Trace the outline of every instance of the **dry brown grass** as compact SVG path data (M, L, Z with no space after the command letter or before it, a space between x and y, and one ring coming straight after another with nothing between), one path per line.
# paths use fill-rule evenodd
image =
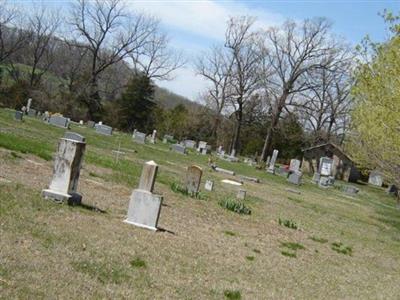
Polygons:
M362 188L361 195L348 199L338 190L320 190L308 183L300 188L301 194L297 196L284 190L287 186L283 179L251 170L243 164L243 172L254 172L255 176L262 177L263 183L244 183L250 197L247 203L253 209L250 216L239 215L223 209L216 202L226 195L235 195L237 188L222 184L223 175L211 172L206 165L207 158L192 156L204 169L203 183L207 177L216 180L215 192L207 193L209 200L197 200L172 192L168 184L157 182L156 192L164 195L165 202L162 208L159 225L163 230L156 233L124 224L130 193L136 185L118 182L114 177L116 170L85 163L78 188L85 204L97 207L107 213L52 203L41 198L40 191L50 183L52 163L28 154L12 157L9 150L0 149L0 178L6 179L0 182L0 297L4 299L17 298L28 299L39 298L178 299L223 299L225 290L239 290L243 299L311 299L315 298L338 299L396 299L400 293L400 287L397 283L400 272L400 213L379 204L390 205L390 199L380 190ZM172 181L184 178L184 169L192 158L164 157L169 152L159 151L160 175ZM298 251L296 259L281 254L283 242L298 242L306 248ZM331 250L331 243L339 241L353 248L353 256L344 255ZM278 225L278 217L294 220L301 229L294 230ZM146 160L139 148L137 153L126 153L127 159L140 163ZM146 266L138 268L131 265L133 259L143 260ZM327 239L327 243L312 241L311 236ZM89 150L100 152L99 148L89 146ZM247 260L247 256L254 256L254 261ZM158 146L150 146L155 152Z

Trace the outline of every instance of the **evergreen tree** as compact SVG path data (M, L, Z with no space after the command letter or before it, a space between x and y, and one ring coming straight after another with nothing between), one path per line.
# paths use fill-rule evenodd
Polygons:
M119 110L118 123L121 130L131 131L134 129L138 129L139 131L148 132L153 130L154 122L154 117L153 112L156 106L156 102L153 102L154 87L150 79L145 76L134 76L129 82L124 92L118 100Z

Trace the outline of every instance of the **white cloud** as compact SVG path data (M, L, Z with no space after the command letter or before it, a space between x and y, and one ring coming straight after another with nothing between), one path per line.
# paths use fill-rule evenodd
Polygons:
M257 17L255 28L266 28L281 23L284 18L280 15L263 10L258 10L248 7L241 3L235 2L220 2L208 0L196 1L162 1L126 0L126 4L131 8L137 11L147 13L160 19L163 27L167 30L171 40L171 44L178 50L183 51L184 55L188 58L188 65L184 68L175 71L175 78L170 81L166 81L158 82L157 84L192 100L196 100L198 96L207 86L207 82L199 76L196 76L192 66L192 59L206 49L212 44L223 41L226 27L226 22L231 16L248 15Z

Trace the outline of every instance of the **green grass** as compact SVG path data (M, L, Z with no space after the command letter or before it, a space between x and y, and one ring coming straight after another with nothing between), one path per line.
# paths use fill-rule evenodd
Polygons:
M290 242L281 242L281 246L295 251L298 250L302 250L306 248L302 245L302 244Z
M48 161L52 159L52 153L54 150L52 147L52 145L40 142L27 138L16 136L12 134L0 132L0 147L26 154L26 153L30 153L35 155L43 159Z
M339 253L347 255L352 256L353 252L353 251L352 247L344 245L342 242L335 242L330 246L332 246L331 249Z
M224 234L230 236L236 236L236 233L231 231L224 231Z
M255 257L253 256L246 256L246 260L250 261L254 261Z
M291 220L283 219L279 218L278 220L278 224L282 226L284 226L288 228L297 230L298 229L298 225L293 221Z
M284 256L290 257L292 258L296 258L297 256L295 252L292 252L283 250L282 252L281 250L281 254Z
M239 214L250 215L252 211L251 210L250 208L246 207L246 205L244 203L236 201L237 200L227 199L223 199L225 200L220 200L218 203L220 206L228 210Z
M315 236L311 236L310 239L316 242L321 243L327 243L328 241L327 239L321 238Z
M136 258L130 261L130 265L134 268L146 268L147 266L146 262L142 259L140 258Z
M224 293L225 298L231 300L238 300L242 299L240 291L236 290L225 290Z

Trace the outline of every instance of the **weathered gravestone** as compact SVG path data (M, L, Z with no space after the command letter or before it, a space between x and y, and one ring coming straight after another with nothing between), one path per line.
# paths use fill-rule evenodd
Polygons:
M299 171L300 167L301 161L296 159L291 159L289 167L290 172L291 171Z
M75 140L62 138L59 140L58 149L54 164L53 173L53 177L51 182L49 188L42 191L42 195L46 198L51 198L61 202L62 201L66 201L70 204L80 204L82 196L77 193L78 182L86 144Z
M28 116L32 117L36 117L37 113L37 111L35 109L31 108L30 108L28 112L27 110Z
M241 200L245 200L246 196L246 190L240 189L237 194L237 199Z
M182 154L186 154L186 147L180 144L173 144L172 146L171 144L171 149L175 152Z
M145 144L146 138L146 134L138 131L137 130L134 134L133 140L138 143L143 144Z
M275 172L275 164L279 151L277 150L273 150L273 153L270 161L268 167L267 172L274 174Z
M214 182L211 180L206 180L204 189L208 191L213 191Z
M23 112L21 111L16 111L15 114L15 120L22 121L23 121Z
M112 135L113 128L109 126L102 124L101 125L100 123L95 125L96 132L104 135Z
M153 132L150 138L150 143L155 144L156 143L156 139L157 131L155 130L153 130Z
M286 166L281 166L276 170L274 170L278 173L277 174L286 178L289 176L290 172L289 168Z
M69 127L69 119L62 116L56 115L52 115L52 117L51 115L48 121L49 123L50 124L58 127L67 128Z
M163 200L162 196L153 194L154 185L158 169L158 165L153 161L149 161L144 164L140 180L138 189L134 189L131 195L128 210L127 218L124 222L140 227L152 230L156 230L161 209L162 200Z
M240 176L240 179L243 181L249 181L257 183L261 182L260 181L258 178L246 176Z
M333 170L333 159L326 157L321 157L320 160L319 168L319 172L318 173L322 176L332 176Z
M381 187L383 184L383 174L378 171L372 171L371 173L370 171L368 183L375 186Z
M302 176L302 172L298 171L291 171L288 176L287 181L291 183L296 185L300 185L301 183Z
M196 142L193 140L185 140L184 142L184 146L188 148L194 149L196 146Z
M214 170L218 172L234 176L235 174L235 172L230 170L225 169L217 167L215 167Z
M88 122L87 120L87 127L92 128L94 128L96 123L93 121L89 120Z
M201 181L202 173L202 169L198 166L194 165L187 167L186 180L186 186L187 192L191 195L196 195L199 191Z
M343 192L344 192L348 194L357 194L359 191L359 189L355 187L350 185L347 185L342 187Z
M321 177L319 173L317 172L316 171L313 175L312 181L313 183L318 184L320 180L320 176Z
M174 141L174 137L171 135L166 135L168 134L164 135L163 139L163 143L173 142Z
M27 102L26 110L29 114L30 108L31 110L32 98L29 98Z
M81 135L78 133L70 131L66 131L68 132L64 133L64 139L72 140L83 143L85 142L85 137L82 135Z
M207 142L203 141L199 141L198 146L198 152L200 152L207 147Z

